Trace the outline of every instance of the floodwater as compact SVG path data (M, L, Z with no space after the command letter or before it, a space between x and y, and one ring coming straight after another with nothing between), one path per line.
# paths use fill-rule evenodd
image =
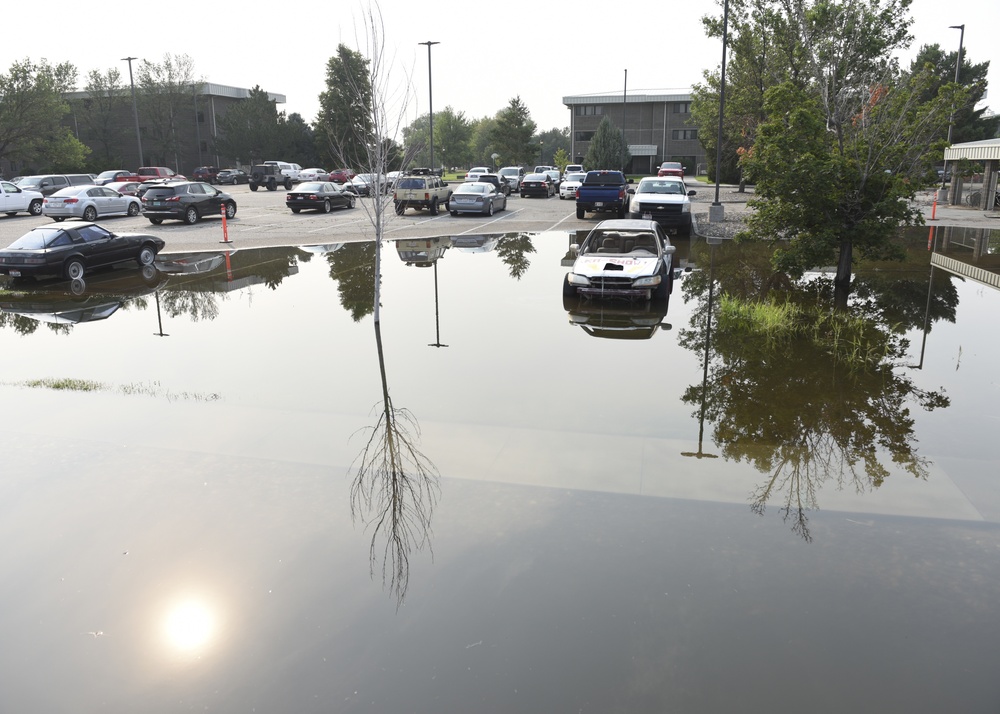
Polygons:
M666 311L561 302L568 234L472 236L385 244L380 329L372 320L373 246L368 243L161 257L162 272L114 271L80 285L0 286L0 566L5 576L0 595L0 711L514 712L938 711L995 712L999 704L1000 460L997 455L1000 290L986 284L999 269L997 234L940 229L909 235L906 264L859 266L853 313L862 319L836 337L775 339L742 331L720 306L720 295L791 294L788 285L767 285L759 256L739 246L680 241L682 273ZM794 300L826 307L805 289Z

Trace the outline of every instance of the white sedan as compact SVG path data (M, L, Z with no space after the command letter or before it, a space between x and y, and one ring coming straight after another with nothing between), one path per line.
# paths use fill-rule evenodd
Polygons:
M307 168L301 170L299 173L299 180L303 182L310 181L329 182L329 172L321 168Z
M61 189L43 200L42 213L59 223L67 218L79 218L91 222L105 216L119 215L138 216L141 210L141 201L134 196L124 195L105 186L75 186Z
M479 175L491 173L491 169L487 167L472 167L467 173L464 180L468 182L473 182L478 181Z
M576 196L576 191L585 179L587 174L584 172L568 173L559 185L559 196L560 200L567 199L575 200Z

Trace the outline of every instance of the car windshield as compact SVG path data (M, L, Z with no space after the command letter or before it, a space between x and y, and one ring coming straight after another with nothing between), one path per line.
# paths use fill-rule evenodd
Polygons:
M39 250L50 246L66 232L61 229L52 229L40 228L32 231L19 238L10 245L8 249L15 250Z
M603 254L619 254L630 253L634 251L644 251L656 256L657 252L655 234L646 230L604 230L596 229L589 235L580 251L581 255L596 253Z
M565 180L568 182L570 181L581 182L586 178L586 173L571 173L567 175Z
M683 185L678 181L658 181L654 179L642 179L635 193L684 195L686 192Z
M519 169L503 169L498 173L503 176L515 176L519 174Z
M18 185L22 188L33 188L38 186L42 182L42 177L26 177L19 180Z
M324 182L305 182L300 184L297 190L300 192L313 192L320 191L324 190Z
M477 182L475 183L465 184L458 187L455 191L456 194L462 193L465 194L486 194L489 190L490 184L483 182Z
M666 162L661 165L661 169L666 169L679 170L683 167L680 163L674 162Z

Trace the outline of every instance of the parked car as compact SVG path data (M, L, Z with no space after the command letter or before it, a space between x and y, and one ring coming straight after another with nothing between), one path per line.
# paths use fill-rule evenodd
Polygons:
M653 220L671 231L675 231L684 236L690 236L692 226L690 197L697 193L693 190L689 191L682 179L672 176L650 177L641 179L629 204L629 213L631 218Z
M94 181L94 185L106 185L110 183L122 181L133 174L131 172L123 170L108 170L99 173Z
M275 191L279 185L283 186L286 190L290 190L292 186L292 179L288 176L283 174L280 167L277 164L266 164L254 165L251 169L250 174L249 187L251 191L257 191L260 186L264 186L268 191Z
M567 164L564 170L563 175L563 180L565 180L566 176L570 174L577 173L585 173L584 169L582 164Z
M60 223L67 218L78 218L91 223L101 217L117 215L122 216L137 216L141 211L141 202L134 196L126 196L106 186L65 187L43 200L42 214Z
M330 180L330 176L329 172L321 168L308 168L300 170L299 174L299 180L313 182L315 181L326 182Z
M572 271L567 274L563 282L563 299L574 297L666 301L673 287L673 256L675 248L659 224L652 220L612 219L600 222L587 236L581 245L571 244L570 251L575 257Z
M624 219L628 210L630 197L632 192L628 185L634 180L626 177L621 171L605 170L587 172L586 176L576 193L576 215L578 219L584 219L587 212L596 212L615 213L619 219Z
M418 210L428 210L431 215L438 215L439 206L444 206L447 211L454 188L437 176L432 174L429 169L414 169L396 181L393 193L394 208L397 215L402 215L408 207Z
M511 192L511 188L507 181L505 180L497 174L489 173L485 174L481 174L478 179L479 182L484 182L489 183L497 188L505 196L509 196Z
M520 191L520 185L525 173L524 169L518 166L508 166L500 169L498 173L509 185L512 192L517 193Z
M62 276L76 281L93 269L121 262L135 260L140 266L149 266L154 262L156 254L164 247L164 240L153 235L128 233L116 234L94 223L76 223L63 226L48 225L34 228L0 252L0 273L16 277L47 275Z
M522 197L540 196L544 198L547 198L555 194L555 189L550 176L544 173L533 173L525 176L521 184L521 188L520 193Z
M310 181L301 183L294 189L286 194L286 206L294 213L299 213L302 209L321 211L328 214L334 207L355 208L356 196L352 193L341 190L337 185L331 182Z
M560 199L570 199L575 200L576 196L576 191L586 177L586 172L574 172L565 174L559 186L559 195Z
M346 168L341 168L330 171L328 180L338 183L348 183L353 179L356 174L353 170Z
M123 195L133 196L137 196L141 185L139 182L131 181L118 181L109 183L103 185Z
M685 174L685 167L679 162L663 162L658 170L658 177L669 176L675 176L683 178Z
M13 216L19 212L26 212L32 215L41 215L44 197L40 192L26 189L7 181L0 181L0 211L9 216Z
M244 170L236 168L221 169L216 177L216 183L221 184L230 184L234 185L243 184L248 184L250 181L250 177Z
M194 180L206 182L210 184L216 183L216 178L221 169L213 166L202 166L195 169L192 176Z
M383 192L388 192L388 184L384 176L376 176L375 174L368 173L364 174L357 174L351 179L351 183L355 188L359 196L371 196L374 190L374 185L381 182Z
M49 196L62 189L71 186L94 185L94 177L88 174L70 174L64 175L46 174L44 175L33 175L20 178L17 184L21 189L36 191L45 196Z
M467 172L465 177L465 181L476 181L481 174L490 173L490 169L488 167L484 167L473 167Z
M549 176L552 181L554 187L557 192L562 180L561 174L558 169L550 169L542 172Z
M190 225L196 223L203 217L220 215L224 205L227 219L231 219L236 215L237 205L233 197L206 183L184 181L151 186L142 196L142 213L153 224L159 224L166 219L180 220Z
M452 216L456 216L460 213L474 212L492 216L496 210L505 210L507 205L507 198L500 190L490 183L476 181L474 182L466 182L461 185L457 186L450 200L449 209Z
M261 162L266 165L273 165L278 167L281 174L287 177L293 183L300 181L299 175L301 171L301 167L299 164L276 160L268 160L268 161Z

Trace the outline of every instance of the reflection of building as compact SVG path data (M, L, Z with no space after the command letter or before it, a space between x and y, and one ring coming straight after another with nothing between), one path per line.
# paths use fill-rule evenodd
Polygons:
M1000 230L947 227L934 227L936 238L935 249L931 257L931 264L952 273L1000 290Z
M571 111L570 125L571 157L578 162L583 161L598 126L603 118L608 117L615 127L623 128L632 158L625 172L654 174L662 161L680 161L693 176L706 161L705 152L698 139L698 128L690 123L691 90L684 89L644 90L628 92L607 92L563 97L563 102ZM616 168L612 167L587 167L592 168Z

